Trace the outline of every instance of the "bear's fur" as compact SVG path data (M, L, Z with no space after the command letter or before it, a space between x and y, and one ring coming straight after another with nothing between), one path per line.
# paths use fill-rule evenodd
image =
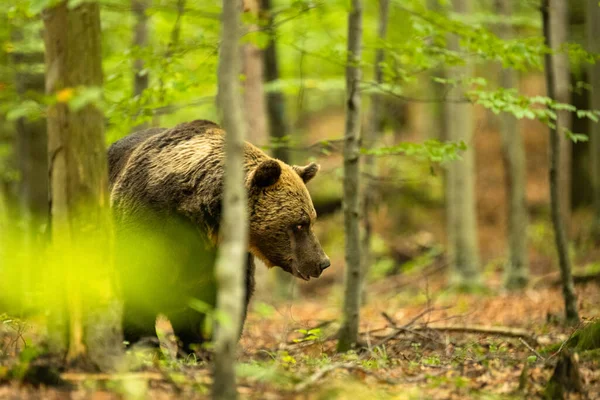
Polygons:
M132 343L146 336L155 337L154 324L157 313L164 313L170 320L176 334L189 353L191 344L204 342L209 339L208 333L202 331L206 305L213 307L216 301L216 287L213 268L218 237L224 172L224 132L214 123L202 120L181 124L172 129L153 129L133 134L113 144L108 152L111 199L117 223L121 281L124 300L123 326L126 340ZM254 289L254 256L259 257L268 267L277 266L302 279L319 276L330 264L311 228L315 221L316 213L305 185L318 172L318 166L312 163L305 167L291 166L270 157L247 142L244 147L245 183L248 195L249 245L246 272L246 308Z

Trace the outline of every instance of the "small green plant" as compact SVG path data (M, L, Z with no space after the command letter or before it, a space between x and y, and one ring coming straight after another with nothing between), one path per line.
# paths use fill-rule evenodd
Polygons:
M310 330L302 329L298 329L295 331L303 335L303 337L298 339L296 339L292 340L296 343L306 342L317 341L321 341L322 337L322 332L320 328L316 328L312 329L308 329Z
M439 357L440 356L435 355L431 355L433 356L423 357L421 361L424 365L429 366L437 366L441 365L441 361Z

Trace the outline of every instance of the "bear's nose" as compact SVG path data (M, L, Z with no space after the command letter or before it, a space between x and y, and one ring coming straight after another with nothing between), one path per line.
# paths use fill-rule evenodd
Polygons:
M321 262L319 266L320 266L321 271L325 270L327 268L331 265L330 260L331 259L327 258L322 261Z

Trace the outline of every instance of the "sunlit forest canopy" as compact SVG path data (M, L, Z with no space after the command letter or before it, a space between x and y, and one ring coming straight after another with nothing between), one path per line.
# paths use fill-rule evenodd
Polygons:
M5 63L3 70L2 108L10 121L25 115L35 118L44 114L45 104L55 101L68 101L74 108L93 102L101 105L107 119L107 143L112 142L130 132L133 127L159 118L163 127L197 118L215 119L216 71L220 30L220 2L184 2L182 9L175 1L151 1L144 14L151 20L147 45L142 48L133 44L132 31L136 20L130 1L100 1L102 13L104 88L72 88L55 98L26 93L20 99L15 94L14 80L9 79L15 70ZM425 90L424 74L433 71L431 79L447 85L463 84L473 89L467 93L468 98L496 111L509 111L520 117L535 117L528 106L537 99L524 99L512 92L496 92L486 69L490 61L497 61L505 67L523 71L541 71L545 49L539 30L540 23L535 2L519 2L510 18L489 14L489 2L476 2L474 11L467 16L445 11L446 5L435 11L428 11L423 1L392 1L390 12L391 29L385 41L376 38L377 2L365 2L364 55L361 63L365 71L362 87L365 94L375 91L384 93L392 99L420 101L440 101ZM278 44L281 78L265 86L265 90L280 90L293 99L285 105L292 121L301 119L301 114L343 105L347 1L292 1L276 3L273 9L274 22L272 27L267 26L265 15L245 15L244 22L254 24L241 40L263 48L275 37ZM5 59L12 53L42 50L41 25L37 13L52 2L42 1L5 1L2 5L3 28L1 32ZM434 72L442 66L459 65L466 60L477 63L477 75L464 82L449 82ZM130 72L135 59L144 60L141 74L149 77L148 89L132 98L133 76ZM380 48L386 49L387 59L383 64L384 82L375 84L372 79L374 52ZM519 32L519 37L509 41L500 40L493 32L496 25L511 23ZM572 42L564 48L578 66L594 57ZM449 31L461 36L461 48L454 52L446 47L446 35ZM339 137L340 132L331 132L331 138ZM550 118L540 112L537 118Z

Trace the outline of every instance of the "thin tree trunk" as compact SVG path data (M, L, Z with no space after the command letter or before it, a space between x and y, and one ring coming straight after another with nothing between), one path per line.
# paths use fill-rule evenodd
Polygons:
M577 322L579 319L570 262L568 254L567 241L561 213L561 192L566 190L559 177L560 155L561 148L559 134L567 122L561 119L561 114L558 114L555 126L550 129L550 161L549 170L551 213L562 281L566 320L570 322ZM555 6L562 0L543 0L541 10L544 35L546 44L549 48L553 48L553 38L557 37L550 31L555 27L552 22L551 14L555 12L565 12L564 8ZM558 77L554 73L558 70L554 63L557 57L546 53L545 60L545 71L548 96L556 101L557 81Z
M70 110L66 103L59 101L48 109L48 142L51 194L52 239L55 251L64 257L55 273L65 279L57 286L65 290L65 302L60 304L49 320L54 321L51 337L54 351L67 351L67 361L85 361L103 369L113 368L121 349L120 321L119 312L114 300L108 248L108 182L103 113L90 104L77 111ZM44 12L46 59L46 93L51 96L68 93L75 87L102 87L100 12L98 2L87 2L70 9L64 1ZM83 288L84 276L95 284ZM78 259L77 250L85 254L85 258ZM53 292L54 296L61 297L60 293Z
M148 18L146 15L146 11L148 7L148 0L132 0L132 8L135 19L133 46L142 49L146 47L148 42ZM140 58L136 58L133 63L134 78L133 93L134 97L138 97L148 88L149 80L149 76L147 72L142 72L144 69L144 60ZM149 124L145 122L134 128L134 131L148 128Z
M595 223L594 232L600 240L600 123L596 122L590 121L590 135L591 173L593 188L593 204ZM586 22L587 34L587 43L588 51L594 53L600 53L600 7L597 0L587 0L587 18ZM600 110L600 62L596 61L596 63L588 67L588 75L591 86L589 93L590 108L594 110Z
M561 128L558 132L560 151L558 161L558 178L560 182L561 191L559 192L560 200L560 209L565 229L565 234L568 241L571 212L571 165L572 143ZM550 24L552 27L550 31L552 47L555 50L559 50L560 46L568 41L568 28L569 24L568 15L569 2L562 0L550 0ZM553 56L553 73L555 77L555 101L562 103L570 103L571 99L570 88L570 68L568 55L561 51ZM558 110L557 114L563 128L566 129L571 127L571 112L566 110Z
M243 58L243 72L245 76L244 85L244 104L247 127L247 139L254 144L264 144L266 139L267 131L266 111L263 80L263 51L251 43L247 43L242 46ZM255 18L259 15L259 7L258 0L243 0L245 13L248 13ZM246 27L249 31L253 31L257 30L257 26L253 24Z
M285 99L284 94L278 91L271 91L267 93L267 109L269 125L269 130L272 143L282 144L288 133L288 129L287 120L285 112ZM274 18L271 0L260 0L261 4L261 11L266 14L268 21L267 27L273 35L269 44L264 51L264 74L265 82L270 83L280 79L279 65L277 53L277 45L274 34ZM276 146L273 151L273 157L287 163L290 162L289 152L285 145L281 146Z
M289 127L286 112L286 99L284 94L279 91L269 91L266 95L266 106L268 123L269 137L270 144L275 146L272 151L272 156L288 164L291 162L288 148L285 140L288 135ZM279 63L273 13L272 8L272 0L260 0L260 13L267 18L267 28L271 34L271 39L268 45L262 53L263 57L264 80L267 84L276 81L280 79ZM295 280L292 275L280 269L275 270L276 284L276 292L279 297L284 298L288 298L293 295L293 288L295 285Z
M19 192L22 214L26 217L28 234L39 235L47 222L48 208L47 142L46 121L42 119L31 121L25 118L21 118L16 121L16 141L18 164L21 179ZM40 72L35 72L36 67L44 63L44 52L27 53L15 52L12 56L16 72L16 83L17 93L23 97L28 91L43 94L45 89L44 74ZM18 44L24 39L20 33L15 33L12 40Z
M518 289L526 286L528 281L527 232L528 219L525 192L526 178L524 145L521 131L517 120L512 114L504 113L500 117L500 127L502 138L504 167L506 175L505 186L507 201L507 228L508 258L505 268L505 286L509 289ZM514 88L517 83L516 71L504 67L500 72L500 85L506 89ZM512 16L512 0L496 0L496 10L500 16L505 16L507 20ZM507 22L499 26L499 36L505 40L511 40L514 35L512 26Z
M434 81L434 77L444 77L445 72L442 67L437 66L437 67L429 71L427 79L429 79L425 89L430 91L430 97L434 99L439 99L440 101L432 102L428 107L429 117L427 122L426 120L426 132L425 139L447 140L443 137L444 133L443 104L441 101L446 95L446 85ZM426 5L428 10L443 14L446 12L446 7L442 7L439 0L427 0Z
M376 176L376 164L375 159L372 155L367 155L362 159L364 160L363 169L365 180L363 187L362 201L364 232L361 246L362 264L361 268L364 279L372 263L371 247L372 231L372 226L371 211L375 204L374 198L375 198L376 185L372 184L371 177ZM380 133L382 128L381 95L375 92L371 97L371 107L369 125L364 134L362 141L364 148L368 149L372 148ZM382 41L385 40L387 34L389 10L389 0L379 0L379 14L378 39ZM379 84L383 83L383 69L381 64L385 61L385 52L382 46L376 52L374 67L374 81ZM364 303L366 300L366 292L363 278L362 293L361 297Z
M339 334L338 351L348 351L357 343L359 322L361 279L361 271L359 219L359 150L361 101L359 84L361 79L362 27L362 0L352 0L352 9L349 14L348 21L348 56L346 70L346 117L344 147L344 174L343 187L344 197L343 202L344 206L345 248L346 269L345 274L345 287L342 325Z
M20 275L19 283L21 306L25 310L31 306L32 294L34 289L33 284L36 280L32 269L32 265L38 265L42 264L48 218L48 177L46 121L42 118L33 121L26 118L20 118L15 123L16 136L15 141L17 163L20 174L19 189L19 209L23 224L24 234L19 236L25 241L21 245L30 250L23 253L25 258L19 271ZM44 76L43 72L37 72L38 68L42 66L44 61L44 52L15 52L11 53L13 65L15 69L15 76L17 93L23 100L28 92L33 92L43 96L45 89ZM17 30L11 33L13 42L20 48L24 39L22 33Z
M170 38L162 65L164 73L159 80L159 95L158 104L162 107L164 106L165 98L165 90L163 77L169 71L172 60L173 53L179 44L182 20L184 15L185 10L186 0L177 0L177 13L176 20L171 31ZM160 114L155 113L152 120L152 127L160 127Z
M218 97L220 113L224 128L227 133L225 146L226 154L225 176L219 252L216 264L216 276L218 284L217 312L227 317L227 321L219 321L216 333L213 397L219 399L237 399L235 372L235 358L244 300L244 278L247 249L247 197L244 184L244 172L243 153L245 129L243 118L242 100L239 90L238 76L240 71L240 48L238 43L240 36L240 4L235 0L224 0L222 18L222 38L218 72L219 92Z
M444 106L445 136L450 141L464 141L469 146L462 156L462 160L451 163L448 167L446 189L448 251L452 284L467 289L481 284L479 265L479 252L477 238L476 203L474 187L475 183L475 153L473 137L473 106L465 103L446 102ZM447 68L446 77L451 80L467 79L472 76L473 67L467 61L466 65ZM455 12L468 15L471 11L471 0L453 0L452 4ZM452 50L456 51L460 50L459 39L456 35L450 35L448 39L448 47ZM448 93L449 98L457 98L462 95L460 87L454 87Z

